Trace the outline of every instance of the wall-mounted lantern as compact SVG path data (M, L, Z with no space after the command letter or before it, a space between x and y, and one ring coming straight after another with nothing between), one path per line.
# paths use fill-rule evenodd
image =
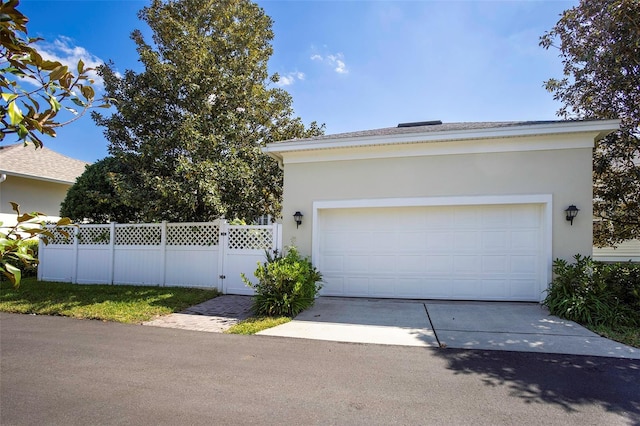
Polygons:
M303 215L300 211L296 211L293 216L297 225L297 229L302 222L302 219Z
M574 218L578 215L579 210L575 205L571 205L565 210L566 216L566 220L570 222L572 226Z

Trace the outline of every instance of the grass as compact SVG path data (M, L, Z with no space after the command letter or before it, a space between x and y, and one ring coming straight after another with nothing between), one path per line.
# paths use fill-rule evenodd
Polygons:
M173 287L161 287L114 285L85 285L42 281L38 282L35 278L25 278L17 290L7 281L0 282L0 311L5 312L63 316L86 319L94 319L127 323L139 323L150 320L154 317L180 311L188 307L216 297L221 294L216 290Z
M244 320L228 329L225 333L232 334L236 334L251 335L263 330L277 326L291 321L290 317L279 316L281 317L254 317Z
M585 327L598 334L609 339L614 340L629 346L640 348L640 328L636 327L614 326L605 325L591 326L585 325Z

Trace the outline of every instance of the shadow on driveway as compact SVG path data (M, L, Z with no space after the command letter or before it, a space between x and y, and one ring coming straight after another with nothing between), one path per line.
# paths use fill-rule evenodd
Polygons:
M566 412L580 411L580 406L595 405L603 406L607 411L622 415L630 420L632 425L640 425L640 361L599 357L570 356L557 354L546 354L467 350L433 351L434 355L447 361L447 368L456 375L477 376L488 388L508 387L510 396L522 399L527 403L544 405L551 404L562 407Z

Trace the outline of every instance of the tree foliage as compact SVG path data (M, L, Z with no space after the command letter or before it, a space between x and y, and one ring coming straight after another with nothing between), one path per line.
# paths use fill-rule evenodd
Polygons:
M85 172L77 178L73 186L69 189L61 206L60 215L70 218L75 221L82 221L87 220L98 223L106 223L112 221L125 223L138 220L137 212L131 207L123 203L120 199L115 188L114 181L120 173L124 173L124 166L113 157L107 157L86 167Z
M594 240L600 246L617 243L627 239L640 238L640 2L636 0L581 0L578 6L565 11L556 25L541 37L541 45L545 48L558 47L564 67L564 78L545 81L545 87L563 104L558 114L565 118L596 119L621 119L620 130L611 134L597 143L594 153L594 214L597 219L594 228Z
M79 60L75 70L70 71L68 67L59 62L44 59L33 45L41 39L27 37L27 17L17 10L18 0L0 1L0 121L2 125L0 132L0 142L8 135L16 135L19 140L33 143L36 148L43 145L40 135L56 136L55 129L78 119L92 107L95 97L95 92L92 86L94 82L87 74L94 69L84 67L84 63ZM73 117L62 123L57 121L57 114L63 110L71 112ZM108 101L99 106L109 107Z
M26 144L31 141L36 148L43 147L41 135L56 137L55 129L74 121L93 107L95 92L92 86L94 82L87 76L92 69L84 67L83 61L79 61L76 67L77 75L73 74L65 64L44 59L33 45L41 39L27 37L27 17L18 10L19 0L0 1L0 143L7 135L14 135ZM23 269L37 265L38 261L31 245L36 236L46 243L53 235L44 225L43 212L21 213L17 203L10 202L17 216L16 225L6 226L0 221L0 274L11 281L15 287L19 287ZM76 117L64 122L56 122L59 111L70 111ZM57 222L59 226L68 225L70 219L64 218ZM62 228L57 232L66 233ZM109 107L108 103L99 106Z
M22 274L21 267L24 269L38 265L38 260L30 244L34 237L38 236L46 245L50 238L55 238L51 230L45 227L45 221L42 213L37 212L27 213L21 213L18 204L11 202L12 207L17 216L17 220L16 224L9 226L3 226L3 222L0 222L0 273L3 277L8 279L16 288L20 285ZM59 228L70 224L69 218L61 218L56 225L56 231L61 234L70 237L66 230Z
M293 117L292 100L287 92L271 85L278 81L278 75L268 75L267 62L272 52L272 21L261 8L247 0L181 0L168 2L155 0L138 15L153 31L153 44L148 43L139 30L131 33L145 71L138 73L127 70L121 78L110 63L100 69L108 96L117 100L117 113L107 117L94 112L93 117L97 124L104 126L111 154L124 164L129 172L120 174L115 185L124 202L138 210L145 221L205 221L221 217L251 220L263 214L280 215L282 173L275 162L260 151L267 142L322 134L323 128L314 122L307 129L299 118Z

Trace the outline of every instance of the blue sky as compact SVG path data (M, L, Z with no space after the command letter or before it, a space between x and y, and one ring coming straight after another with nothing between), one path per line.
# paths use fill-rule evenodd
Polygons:
M314 120L326 124L327 134L395 126L400 122L436 120L447 122L555 119L559 105L543 87L544 80L562 75L562 66L556 50L547 51L538 46L539 37L556 23L562 11L576 5L578 1L426 1L292 1L264 0L257 2L274 21L274 53L269 64L270 72L282 75L281 84L293 97L295 113L308 123ZM22 0L19 8L29 19L29 35L43 37L39 49L58 59L75 64L79 58L91 66L111 59L119 71L130 69L141 71L135 46L129 37L133 29L141 29L150 40L150 31L137 17L137 12L149 2L136 0ZM58 131L58 138L44 140L46 146L71 157L92 162L107 156L108 141L88 116Z

